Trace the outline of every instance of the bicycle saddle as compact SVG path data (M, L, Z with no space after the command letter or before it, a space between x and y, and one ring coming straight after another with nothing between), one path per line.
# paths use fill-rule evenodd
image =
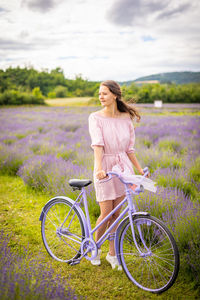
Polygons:
M87 179L70 179L69 181L69 185L73 187L81 188L87 186L92 183L92 181Z

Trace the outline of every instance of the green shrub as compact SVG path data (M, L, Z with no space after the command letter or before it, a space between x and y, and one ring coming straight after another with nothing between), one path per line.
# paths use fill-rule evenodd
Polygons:
M163 140L159 142L158 147L160 150L175 152L175 153L184 154L186 151L187 150L183 148L180 142L176 141L176 140L171 139L169 140Z
M57 158L61 158L65 160L66 161L70 159L75 160L77 156L77 154L74 150L70 149L68 150L66 150L62 152L59 152L56 156Z
M47 97L51 99L52 99L56 98L56 94L55 91L52 91L48 93Z
M14 90L7 90L0 94L0 105L15 105L34 104L44 104L44 100L39 88L35 88L33 91L33 93L22 92Z
M24 133L18 133L20 134L15 134L16 138L20 140L21 139L25 138L27 135L26 133L22 134Z
M151 141L149 137L141 137L143 138L139 137L137 139L137 147L139 148L145 146L146 148L150 148L152 145L153 144L152 139Z
M0 152L0 173L3 174L12 175L10 176L16 175L17 172L20 167L23 163L26 158L24 153L22 153L18 151L14 148L13 149L9 149L5 146L6 147L1 147Z
M3 142L5 145L10 145L16 142L16 140L15 139L11 139L10 137L10 139L8 138L6 139L4 139Z
M189 170L189 174L190 178L196 181L197 182L199 182L200 180L200 157L198 157L194 162L192 166Z
M151 173L155 170L159 168L167 168L178 169L184 167L185 165L183 158L179 157L178 154L174 153L170 151L162 151L162 153L159 149L151 147L147 148L142 151L137 153L138 159L140 161L141 165L148 166L150 170Z
M32 91L33 96L34 96L38 99L43 99L43 96L41 92L40 87L35 87Z
M161 171L157 173L159 174L157 175L156 176L156 181L159 186L166 187L176 188L182 190L186 196L190 196L192 200L194 200L198 201L198 190L196 185L194 181L192 181L188 178L186 174L186 169L183 173L183 170L178 171L180 170L179 169L173 170L169 168L163 175Z
M67 97L68 90L67 87L65 87L60 85L58 86L54 89L55 96L56 94L56 98L62 98Z

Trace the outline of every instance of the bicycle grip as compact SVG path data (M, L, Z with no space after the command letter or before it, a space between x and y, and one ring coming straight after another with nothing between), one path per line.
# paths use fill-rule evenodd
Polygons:
M137 187L136 186L135 192L139 193L144 192L144 187L145 186L141 185Z
M149 171L148 167L145 167L143 170L145 178L148 174L149 172Z

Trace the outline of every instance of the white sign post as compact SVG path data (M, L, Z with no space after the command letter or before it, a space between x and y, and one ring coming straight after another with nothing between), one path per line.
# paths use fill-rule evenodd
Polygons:
M162 108L163 104L162 100L155 100L154 103L154 107L157 108Z

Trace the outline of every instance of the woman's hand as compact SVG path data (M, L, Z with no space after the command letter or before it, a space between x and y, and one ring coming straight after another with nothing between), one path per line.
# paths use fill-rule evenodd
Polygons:
M143 177L144 173L143 169L139 169L139 171L138 169L139 172ZM150 177L150 173L148 173L146 177L149 178Z
M100 170L95 173L96 178L100 180L106 177L107 176L104 170Z
M141 174L139 175L142 175L143 177L144 173L144 172L142 168L137 171Z

